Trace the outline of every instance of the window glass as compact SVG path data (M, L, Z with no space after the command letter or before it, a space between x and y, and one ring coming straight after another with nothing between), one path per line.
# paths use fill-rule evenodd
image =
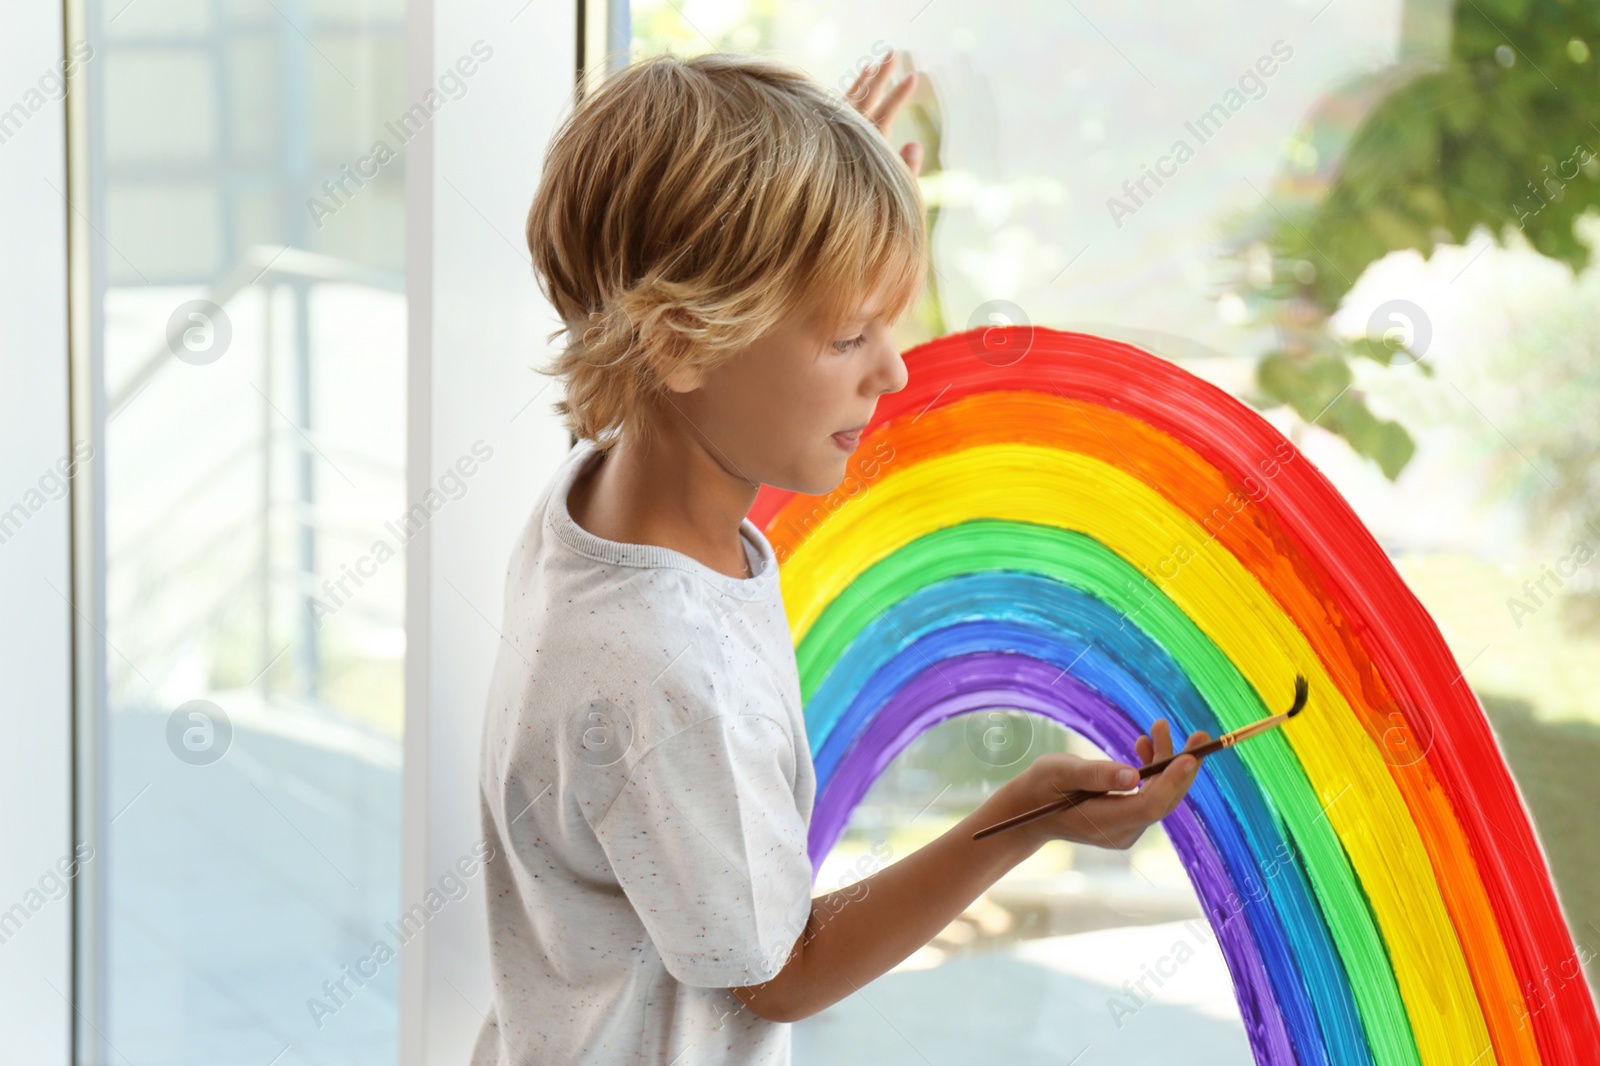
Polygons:
M100 434L104 446L102 649L105 684L94 744L80 748L81 772L93 775L94 890L85 896L86 967L80 978L82 1060L193 1064L392 1063L396 1058L397 963L373 955L398 909L404 562L405 332L402 121L403 3L142 0L88 5L89 197L92 304Z
M897 329L902 347L984 324L1029 323L1125 340L1178 364L1251 404L1289 436L1348 499L1437 622L1489 719L1533 817L1592 988L1600 971L1600 853L1587 820L1600 793L1587 766L1600 755L1600 691L1589 679L1600 652L1600 510L1597 493L1597 272L1588 254L1600 232L1594 59L1600 16L1537 4L1517 8L1369 0L1186 5L885 3L635 0L632 54L765 51L796 63L839 92L892 45L923 79L891 138L922 141L933 265L924 299ZM1230 980L1214 941L1196 934L1197 898L1159 826L1127 853L1053 844L999 883L929 945L869 988L795 1027L797 1060L835 1063L959 1061L1071 1062L1181 1045L1191 1062L1240 1062L1249 1054ZM817 882L829 890L935 837L1033 756L1060 747L1092 752L1084 739L1034 718L1025 758L995 766L956 718L920 736L873 787ZM1185 941L1194 957L1148 999L1136 1024L1116 1024L1142 962L1168 956Z

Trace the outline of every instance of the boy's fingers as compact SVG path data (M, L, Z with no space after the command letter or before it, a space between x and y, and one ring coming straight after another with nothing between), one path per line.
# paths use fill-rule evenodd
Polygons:
M1173 760L1155 780L1160 781L1172 779L1181 787L1186 787L1188 783L1183 778L1191 778L1198 772L1200 759L1193 756L1186 758L1179 752L1179 757ZM1203 731L1197 731L1189 735L1183 751L1186 752L1201 746L1210 740L1209 735ZM1173 754L1169 743L1168 754Z
M1098 791L1120 791L1133 788L1137 785L1137 770L1122 763L1103 760L1084 760L1078 768L1077 778L1071 789L1086 789ZM1125 779L1119 776L1125 772L1130 775L1131 780Z
M886 132L894 119L902 109L916 86L916 74L912 71L902 79L884 101L874 121Z
M1164 718L1160 718L1153 723L1150 736L1152 743L1153 757L1151 761L1155 761L1166 758L1172 754L1172 746L1169 722Z
M849 97L859 110L871 117L871 112L881 96L889 72L894 62L894 53L892 49L885 53L881 60L864 68L853 87Z
M854 101L857 95L870 91L873 83L888 67L894 56L894 48L885 49L884 55L876 62L868 62L858 73L850 88L845 95Z
M901 154L912 175L916 176L920 174L924 153L921 145L916 142L910 142L903 147Z
M1111 801L1134 822L1151 822L1165 818L1181 801L1198 772L1200 760L1192 756L1185 758L1179 755L1158 775L1145 779L1142 785L1120 783L1116 777L1121 770L1138 771L1117 762L1102 760L1082 760L1077 768L1075 788L1118 793L1138 786L1137 795L1087 801L1094 804ZM1138 737L1134 746L1141 763L1146 764L1173 755L1169 726L1162 718L1152 725L1151 736ZM1189 736L1185 751L1210 741L1209 735L1200 731ZM1070 791L1063 785L1059 791Z
M876 68L871 64L867 64L857 75L854 81L846 91L845 98L853 104L857 103L857 98L862 92L865 81Z
M847 93L847 99L866 117L886 135L894 120L916 87L917 72L910 72L884 97L896 59L895 53L891 48L877 65L865 68ZM908 165L916 166L908 159Z
M1152 820L1162 819L1170 815L1182 799L1198 773L1198 760L1191 756L1177 759L1146 785L1140 794L1149 793Z

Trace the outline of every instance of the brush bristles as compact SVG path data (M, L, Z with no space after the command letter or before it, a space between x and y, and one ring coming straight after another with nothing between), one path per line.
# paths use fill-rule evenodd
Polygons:
M1287 713L1290 719L1303 710L1308 698L1308 683L1304 677L1297 675L1295 686L1295 697L1293 705Z

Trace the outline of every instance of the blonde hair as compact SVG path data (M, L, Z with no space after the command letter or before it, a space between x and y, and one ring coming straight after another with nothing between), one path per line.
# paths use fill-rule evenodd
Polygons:
M814 310L819 323L836 330L866 292L887 292L886 320L900 318L921 291L927 254L923 202L915 178L881 133L855 108L801 71L764 57L712 52L686 59L660 54L623 68L579 104L554 135L525 231L539 285L564 323L565 347L542 372L564 380L566 398L554 405L574 435L607 450L624 434L646 435L648 411L665 389L663 379L680 365L709 371L793 316Z

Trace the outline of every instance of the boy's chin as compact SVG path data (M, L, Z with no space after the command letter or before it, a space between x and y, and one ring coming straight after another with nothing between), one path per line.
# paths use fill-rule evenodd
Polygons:
M781 480L767 482L780 489L811 496L824 496L836 490L843 483L849 455L841 451L829 463L812 463L789 474Z

